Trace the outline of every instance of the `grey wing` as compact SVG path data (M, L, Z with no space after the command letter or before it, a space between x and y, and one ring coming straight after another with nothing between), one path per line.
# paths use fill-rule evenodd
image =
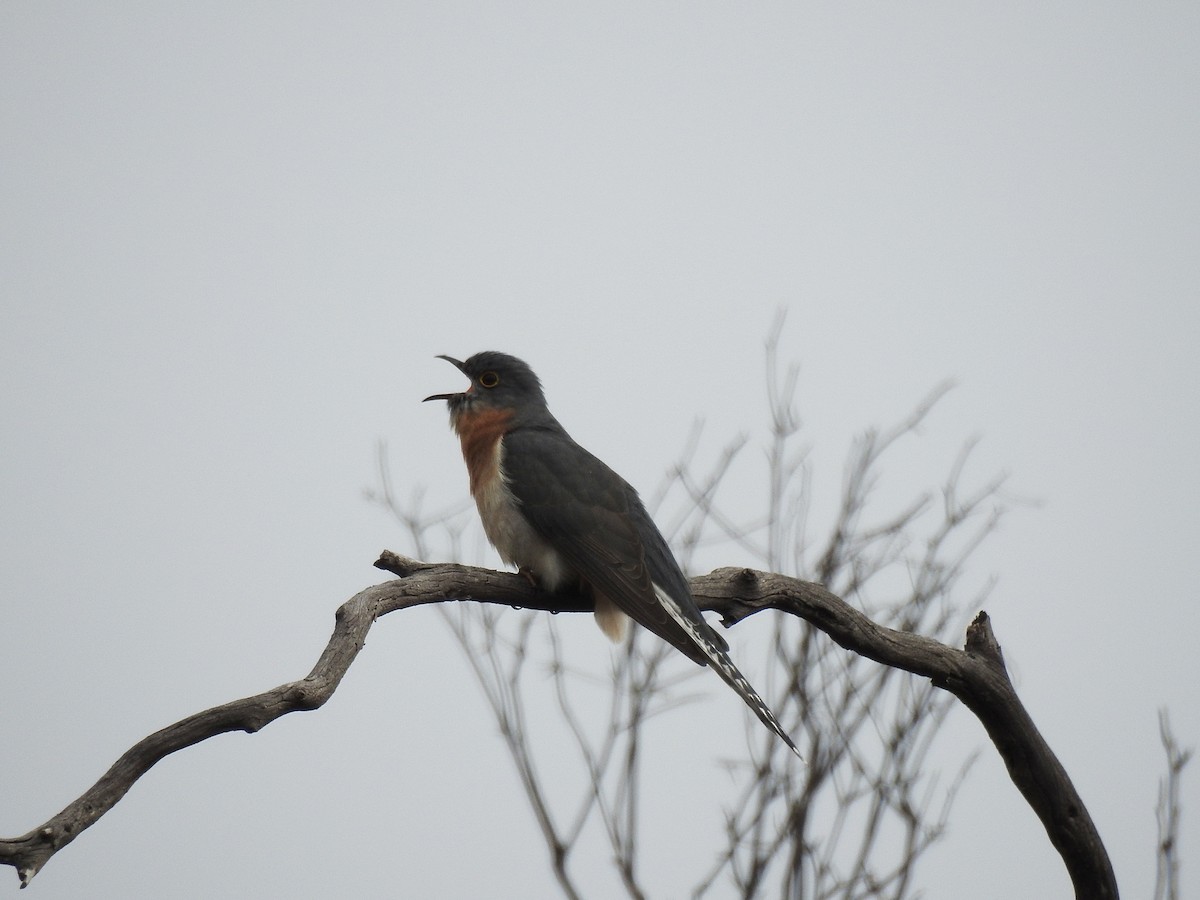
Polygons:
M594 592L604 595L625 613L700 664L709 665L739 695L761 721L776 734L799 756L796 746L760 695L730 660L726 641L705 623L683 575L660 532L650 518L631 486L559 429L517 429L505 435L503 469L510 488L530 525L560 553Z
M503 468L508 485L531 526L563 556L592 590L605 596L634 620L664 639L699 664L707 664L709 658L692 635L696 631L722 649L727 649L726 641L706 624L665 541L630 484L559 430L517 429L506 435ZM661 600L655 586L669 596ZM665 604L674 601L674 613Z

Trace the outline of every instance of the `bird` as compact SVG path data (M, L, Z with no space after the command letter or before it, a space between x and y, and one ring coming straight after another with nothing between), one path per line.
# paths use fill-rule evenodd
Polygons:
M798 748L764 700L732 662L727 641L704 620L678 563L633 486L574 440L549 410L540 380L525 361L499 351L483 351L463 361L439 354L471 381L464 392L433 394L422 401L444 400L468 470L469 486L487 537L502 558L547 592L576 592L592 600L596 623L612 641L621 641L631 618L699 664L709 666L799 758Z

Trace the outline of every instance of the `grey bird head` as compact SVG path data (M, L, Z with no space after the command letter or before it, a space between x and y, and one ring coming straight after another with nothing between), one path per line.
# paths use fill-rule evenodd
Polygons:
M470 385L462 392L436 394L426 397L425 401L442 399L447 401L453 419L466 412L481 412L485 410L511 411L518 420L534 420L549 416L541 383L536 375L524 361L499 351L485 351L476 354L463 361L444 355L438 357L451 363L470 379Z

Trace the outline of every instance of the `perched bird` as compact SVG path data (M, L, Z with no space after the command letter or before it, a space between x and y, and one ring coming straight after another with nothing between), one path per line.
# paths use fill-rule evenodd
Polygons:
M471 380L464 392L431 395L424 400L447 400L451 424L459 439L469 475L469 485L488 538L505 562L515 565L546 591L577 591L593 600L597 624L613 641L622 638L629 617L652 631L697 663L710 666L799 757L797 748L761 697L728 657L728 643L705 622L676 559L633 488L620 476L574 441L549 410L538 378L524 361L503 353L488 350L463 361L441 355Z

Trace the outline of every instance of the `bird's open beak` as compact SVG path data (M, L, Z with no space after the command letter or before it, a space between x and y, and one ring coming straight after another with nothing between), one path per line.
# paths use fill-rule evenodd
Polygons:
M450 400L456 397L462 396L463 392L447 393L431 395L425 398L422 402L426 402L432 400ZM449 362L465 374L463 362L447 355L437 355L437 358L443 359Z

